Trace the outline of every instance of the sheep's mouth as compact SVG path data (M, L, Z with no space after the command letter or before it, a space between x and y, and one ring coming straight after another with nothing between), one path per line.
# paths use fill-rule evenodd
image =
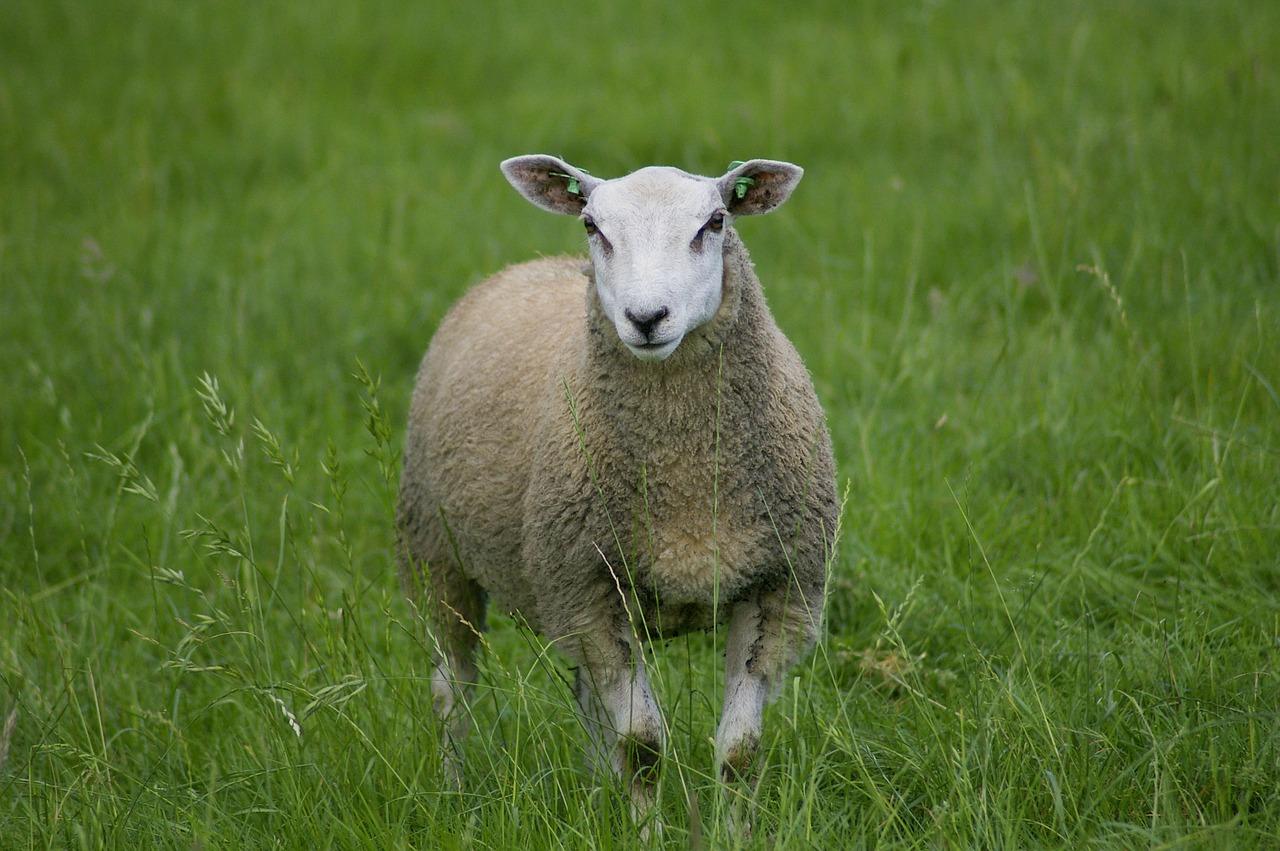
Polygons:
M648 361L663 361L672 354L682 339L680 337L663 341L650 341L638 344L634 344L624 341L624 343L634 356L641 360Z

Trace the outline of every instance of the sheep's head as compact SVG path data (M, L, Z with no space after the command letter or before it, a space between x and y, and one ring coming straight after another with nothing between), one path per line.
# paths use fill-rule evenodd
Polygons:
M579 216L585 227L599 301L621 340L638 359L660 361L670 357L687 334L716 316L722 294L724 232L735 216L767 213L785 201L804 173L800 167L784 162L757 159L738 165L719 178L702 177L667 167L649 167L612 180L601 180L557 158L544 155L529 155L506 160L500 165L508 181L533 204L551 212Z

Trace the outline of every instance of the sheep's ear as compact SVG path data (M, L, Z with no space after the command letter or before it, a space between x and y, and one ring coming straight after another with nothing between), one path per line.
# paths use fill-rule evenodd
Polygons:
M718 189L728 211L734 216L761 214L769 212L786 201L803 175L803 168L787 162L759 159L754 159L743 163L737 163L717 181Z
M558 158L547 155L527 155L508 159L502 162L500 167L504 175L514 188L533 204L550 212L577 216L581 212L592 189L599 184L600 180Z

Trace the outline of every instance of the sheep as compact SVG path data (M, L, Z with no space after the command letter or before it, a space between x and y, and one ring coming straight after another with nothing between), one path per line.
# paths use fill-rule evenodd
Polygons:
M831 440L808 371L772 317L734 218L770 212L788 198L804 172L788 162L752 159L713 179L664 166L605 181L552 156L529 155L503 161L502 174L525 198L546 211L579 216L587 233L589 258L552 257L512 266L474 287L451 308L431 340L413 389L397 518L402 580L436 628L432 699L446 731L445 768L460 771L455 747L468 728L461 702L477 677L475 655L489 598L549 640L574 666L576 699L593 742L592 753L627 784L634 811L651 805L666 731L646 670L641 643L727 623L725 702L714 742L717 771L729 784L747 778L760 739L764 706L818 635L838 511Z

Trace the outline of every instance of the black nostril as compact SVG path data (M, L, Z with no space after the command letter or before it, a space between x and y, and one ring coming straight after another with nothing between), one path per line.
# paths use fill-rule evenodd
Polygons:
M663 306L647 314L637 314L628 308L624 310L624 315L636 328L639 332L647 338L657 324L669 315L669 307Z

